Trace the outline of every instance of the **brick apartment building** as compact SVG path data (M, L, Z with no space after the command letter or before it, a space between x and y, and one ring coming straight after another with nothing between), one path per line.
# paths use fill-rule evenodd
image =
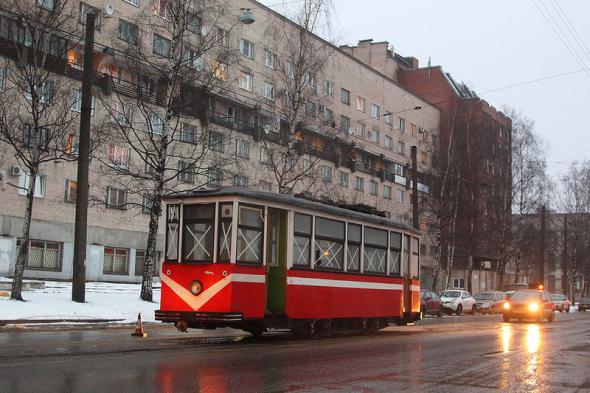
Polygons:
M441 224L440 243L442 272L446 269L449 240L455 245L453 261L449 279L449 287L467 288L468 262L470 254L472 259L472 292L499 287L496 271L501 260L506 261L510 251L511 181L511 119L492 107L464 84L456 82L441 66L420 68L418 59L411 57L403 57L395 53L388 43L363 40L353 47L345 46L343 50L394 79L400 86L425 100L431 105L441 109L439 132L440 140L437 152L428 152L429 146L423 146L420 154L434 154L441 179L448 170L447 191L452 184L458 190L455 205L457 209L455 229L451 237L446 223L451 217L440 217ZM444 276L440 276L437 287L444 287L441 282ZM452 199L453 195L448 193L442 199ZM449 160L448 152L455 156Z
M324 197L341 202L367 205L385 212L395 221L410 222L411 204L408 167L411 146L419 146L419 192L426 195L430 189L429 179L436 169L434 152L438 150L441 110L420 92L401 86L396 73L392 73L315 37L331 54L323 73L309 78L310 100L308 119L298 135L303 163L320 159L314 170L314 181L319 182L318 190L331 190ZM190 45L198 46L201 32L228 29L223 43L238 61L221 69L217 59L203 57L200 72L208 72L227 81L226 88L207 98L207 124L199 120L201 113L188 113L183 120L183 136L206 132L216 136L213 153L234 163L222 177L196 179L191 176L181 176L177 190L194 188L196 183L214 187L232 185L277 191L264 158L262 143L282 143L284 121L275 115L282 99L273 59L275 49L265 41L267 29L278 26L296 34L299 26L254 0L231 1L230 11L214 21L204 16L195 34L187 38ZM90 209L86 268L88 280L131 282L140 282L145 254L148 218L141 208L146 202L103 174L109 165L131 166L140 162L128 145L110 140L95 154L103 154L102 160L93 159L91 163L90 191L94 201ZM71 23L80 32L81 22L89 9L98 13L96 38L96 94L93 121L110 116L106 108L115 97L138 98L126 85L129 71L123 54L131 39L147 51L161 51L168 39L161 1L135 0L69 0ZM29 253L25 278L71 279L72 271L76 175L76 161L65 159L43 165L37 179ZM1 146L5 159L2 163L6 183L0 194L3 202L0 208L0 275L11 275L22 226L25 201L22 190L29 180L6 146ZM80 62L83 50L79 40L65 31L52 33L67 51L48 54L55 66L54 78L62 85L71 83L73 96L79 94L81 81ZM14 64L14 48L26 43L0 27L0 95L18 88L11 84L10 72ZM157 81L147 73L141 81L148 86L146 96L158 107ZM0 26L23 27L22 22L0 5ZM235 24L241 8L252 8L257 21L249 25ZM432 260L426 240L421 250L422 267L429 270ZM26 0L36 7L51 7L52 0ZM303 182L295 186L294 193L310 190L310 184ZM161 224L157 250L164 248ZM320 119L329 126L316 127ZM73 104L71 109L75 114L80 108ZM312 102L321 93L322 102Z

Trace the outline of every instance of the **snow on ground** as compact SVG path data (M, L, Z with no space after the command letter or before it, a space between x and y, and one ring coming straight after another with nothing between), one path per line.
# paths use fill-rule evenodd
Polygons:
M65 282L45 281L45 289L23 291L24 302L10 300L6 297L0 297L0 320L14 320L23 319L30 320L63 319L79 320L90 319L117 319L119 323L136 322L137 314L141 313L143 321L154 322L154 311L159 308L160 294L160 283L154 285L154 303L145 302L139 299L140 289L140 284L127 284L96 282L86 283L86 303L76 303L71 300L71 283Z

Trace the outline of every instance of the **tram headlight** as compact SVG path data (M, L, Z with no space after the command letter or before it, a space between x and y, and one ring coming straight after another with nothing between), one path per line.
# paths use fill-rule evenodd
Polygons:
M195 280L191 282L190 286L190 290L192 294L196 296L200 294L202 292L203 286L201 282L197 280Z
M505 302L503 306L503 307L505 310L509 310L510 308L510 304L507 302Z

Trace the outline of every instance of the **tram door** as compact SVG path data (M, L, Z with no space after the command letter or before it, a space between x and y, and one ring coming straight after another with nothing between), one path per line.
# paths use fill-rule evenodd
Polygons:
M267 229L268 238L267 245L267 264L268 268L267 275L267 311L274 314L282 314L285 312L286 294L286 271L287 263L286 258L287 226L287 211L277 209L269 208L268 212Z

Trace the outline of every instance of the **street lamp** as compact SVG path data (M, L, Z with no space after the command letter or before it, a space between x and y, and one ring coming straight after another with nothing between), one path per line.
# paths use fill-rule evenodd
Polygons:
M253 23L255 22L255 18L253 14L252 13L251 9L247 8L242 8L240 9L241 13L239 19L241 23L248 25Z

